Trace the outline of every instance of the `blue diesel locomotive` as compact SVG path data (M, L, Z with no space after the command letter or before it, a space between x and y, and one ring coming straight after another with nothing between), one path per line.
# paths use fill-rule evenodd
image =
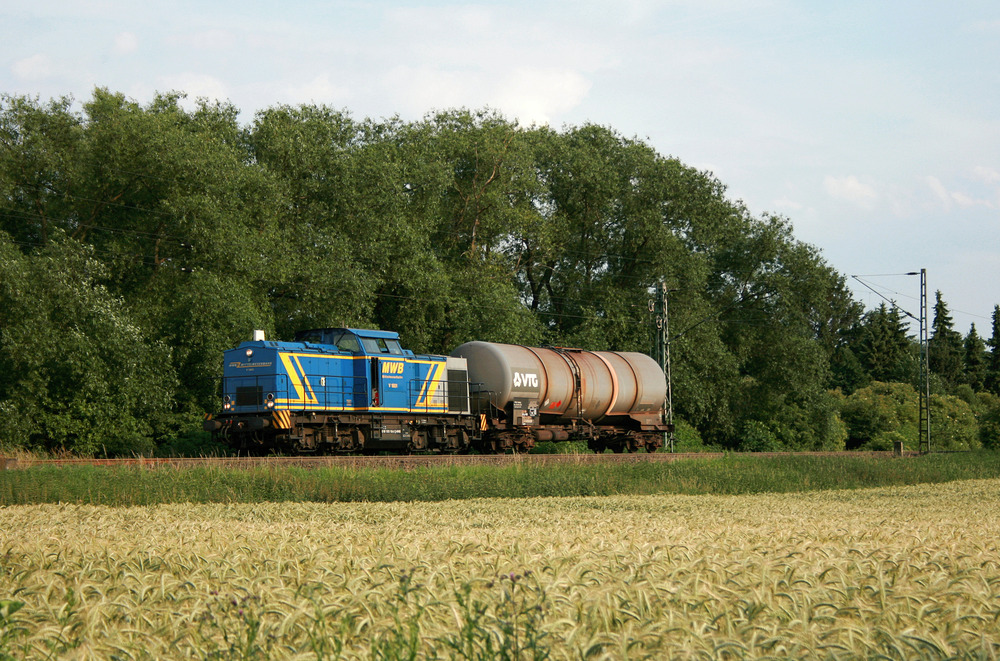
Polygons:
M345 452L373 453L385 450L407 452L430 450L457 452L470 448L472 430L476 428L471 412L466 362L463 358L416 354L402 348L395 332L343 328L297 332L293 342L267 341L259 330L252 340L224 353L222 413L206 419L204 427L238 451Z

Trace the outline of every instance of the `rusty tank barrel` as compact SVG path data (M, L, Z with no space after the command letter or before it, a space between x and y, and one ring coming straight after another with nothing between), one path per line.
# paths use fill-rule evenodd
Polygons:
M451 355L468 359L469 378L481 401L487 399L501 410L513 402L515 408L535 409L552 422L574 420L598 421L602 418L654 413L662 410L666 397L666 381L662 368L651 358L642 353L594 351L557 348L540 348L477 341L461 344Z

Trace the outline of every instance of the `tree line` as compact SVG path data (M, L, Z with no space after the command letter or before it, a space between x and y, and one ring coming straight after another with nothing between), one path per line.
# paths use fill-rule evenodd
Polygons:
M0 446L113 454L156 451L196 434L203 413L218 410L221 353L261 328L280 340L309 327L350 326L398 330L408 349L443 354L468 339L650 352L654 337L648 302L660 281L670 288L671 353L681 448L824 449L882 445L916 428L917 347L896 307L866 311L817 249L795 239L787 218L752 214L711 175L604 126L524 127L491 110L447 110L416 121L360 119L322 105L278 106L257 112L246 126L232 104L201 102L186 110L179 94L160 94L145 106L102 88L86 101L0 96L0 378ZM930 356L936 376L932 406L962 429L940 434L941 446L956 449L996 443L991 424L1000 409L997 312L990 340L956 332L939 294Z

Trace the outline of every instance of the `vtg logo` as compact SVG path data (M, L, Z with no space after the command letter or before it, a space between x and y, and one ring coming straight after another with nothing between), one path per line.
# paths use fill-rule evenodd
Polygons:
M527 373L513 372L513 384L514 388L532 388L537 389L539 386L539 382L538 375L533 373Z

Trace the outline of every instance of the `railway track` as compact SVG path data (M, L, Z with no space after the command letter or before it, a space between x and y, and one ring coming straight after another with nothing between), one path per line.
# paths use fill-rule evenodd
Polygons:
M431 466L480 465L543 465L566 464L656 463L698 459L720 459L728 455L751 456L761 458L788 456L869 456L873 457L918 456L916 451L904 451L901 456L890 452L809 452L713 453L555 454L453 455L334 456L256 457L150 458L58 459L39 460L0 457L0 469L22 469L45 466L88 466L145 468L150 469L179 469L195 467L212 467L237 469L293 467L310 468L330 467L408 469Z

